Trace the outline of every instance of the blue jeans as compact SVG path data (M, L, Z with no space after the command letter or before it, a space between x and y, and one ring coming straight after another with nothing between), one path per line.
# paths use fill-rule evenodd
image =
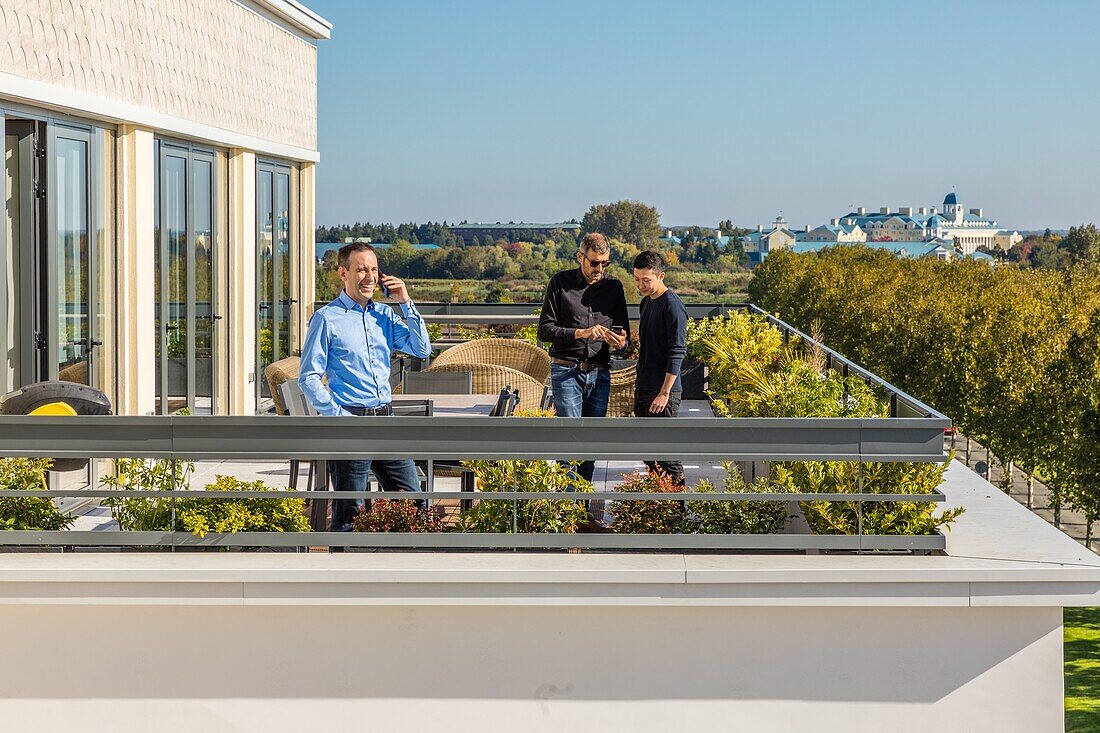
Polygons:
M578 367L569 367L553 363L551 371L551 395L556 414L561 417L606 417L610 391L610 372L607 368L585 372ZM578 474L587 481L591 481L594 470L594 461L584 461L578 468Z
M421 492L414 462L408 459L386 460L369 460L334 460L328 461L329 476L336 491L366 491L372 466L383 491L398 491ZM332 519L329 531L337 530L343 525L351 523L361 507L366 504L365 500L333 500ZM424 505L422 499L417 505Z

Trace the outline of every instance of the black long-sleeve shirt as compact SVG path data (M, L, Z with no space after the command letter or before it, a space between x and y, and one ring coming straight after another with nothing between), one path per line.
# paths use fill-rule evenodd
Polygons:
M609 364L611 355L610 345L599 339L575 339L575 331L597 325L623 328L629 340L629 324L624 288L621 281L605 276L594 284L589 284L578 268L555 274L547 285L537 331L538 340L551 343L549 352L552 357L573 361L581 361L603 365Z
M648 297L643 298L640 305L640 323L639 327L640 353L637 368L636 394L655 395L660 392L666 374L678 375L672 391L682 391L682 385L679 377L682 363L686 355L687 312L682 300L671 290L667 290L662 295L652 300Z

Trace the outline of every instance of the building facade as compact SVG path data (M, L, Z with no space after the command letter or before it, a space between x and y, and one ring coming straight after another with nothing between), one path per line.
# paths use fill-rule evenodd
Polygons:
M263 366L298 351L313 294L314 168L317 161L317 42L330 36L331 24L293 0L177 0L144 4L113 0L10 0L0 11L0 121L4 128L4 224L0 236L0 393L49 378L77 381L105 391L118 414L168 414L183 408L197 414L253 414L264 399Z
M901 207L895 211L883 206L876 215L862 207L834 221L842 227L859 227L865 233L867 241L891 242L925 242L937 239L952 240L956 249L965 255L970 255L980 248L1006 250L1023 239L1019 233L1000 229L995 220L985 217L982 208L964 209L955 192L945 195L941 211L939 207Z

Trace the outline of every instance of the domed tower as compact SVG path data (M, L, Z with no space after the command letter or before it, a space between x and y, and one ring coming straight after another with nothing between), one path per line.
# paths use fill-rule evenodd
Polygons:
M956 193L952 191L946 195L943 202L944 208L944 218L956 224L961 224L964 213L964 209L958 202Z

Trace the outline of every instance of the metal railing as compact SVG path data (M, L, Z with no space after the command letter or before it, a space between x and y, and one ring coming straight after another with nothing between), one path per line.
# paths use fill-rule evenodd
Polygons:
M890 417L927 417L947 420L946 416L823 344L792 325L775 317L753 304L685 303L689 318L718 317L731 310L745 310L763 317L788 338L799 337L805 345L819 347L826 358L826 368L838 371L845 377L856 377L883 390L890 407ZM509 304L487 303L431 303L416 304L426 321L444 324L465 325L475 324L522 325L537 322L538 316L533 314L542 306L538 303ZM636 321L639 317L638 304L628 304L628 316ZM434 343L433 348L448 348L462 341Z
M849 461L858 463L861 478L863 462L944 462L943 434L950 421L939 417L878 419L668 418L663 419L394 417L377 418L148 416L26 417L0 416L0 457L143 458L172 460L284 460L289 456L328 460L368 458L541 460L545 459L755 461ZM325 486L325 468L319 465L311 491L152 491L105 489L3 490L0 496L71 496L168 499L301 498L320 500L366 498L511 500L514 514L522 501L541 499L566 500L759 501L857 501L861 530L855 535L772 534L762 535L700 534L637 535L633 534L465 533L400 533L264 532L195 535L179 531L158 532L46 530L0 531L0 545L117 546L289 547L328 546L421 549L550 549L573 548L668 551L713 550L891 550L936 551L946 547L943 535L863 535L863 502L938 502L943 494L879 494L860 491L832 494L687 492L642 494L607 491L572 494L557 492L320 492Z

